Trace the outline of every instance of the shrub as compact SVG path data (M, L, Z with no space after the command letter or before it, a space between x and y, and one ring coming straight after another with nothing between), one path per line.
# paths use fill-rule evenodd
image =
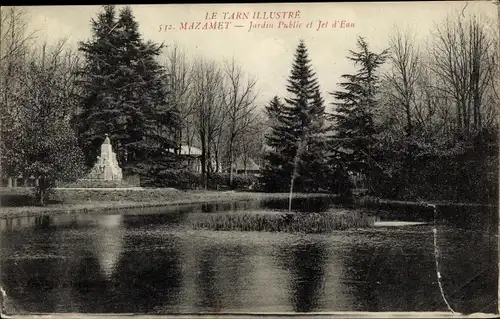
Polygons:
M394 161L390 163L393 167L390 175L383 172L372 177L372 184L376 186L373 195L392 199L415 200L421 198L429 200L447 200L463 202L465 201L487 203L495 203L498 197L497 162L497 156L478 155L471 152L467 154L426 157L417 157L413 159L410 166L401 161Z
M229 179L230 181L229 173L213 172L209 173L208 172L207 188L213 190L217 190L223 188L229 188Z
M151 177L143 177L141 180L141 186L148 187L169 187L181 189L196 189L201 184L201 175L187 170L168 169L160 171ZM231 188L230 183L230 177L229 173L217 172L208 173L207 188L211 190L222 190L229 189L246 190L253 186L252 190L258 190L258 179L256 176L250 175L237 174L233 175L233 184Z
M251 175L239 175L239 174L233 176L233 188L236 189L242 190L246 190L251 188L253 190L257 189L257 185L259 181L257 176Z
M200 184L200 175L187 170L166 169L160 171L153 177L149 178L145 178L141 181L141 185L147 187L168 187L182 189L196 189Z

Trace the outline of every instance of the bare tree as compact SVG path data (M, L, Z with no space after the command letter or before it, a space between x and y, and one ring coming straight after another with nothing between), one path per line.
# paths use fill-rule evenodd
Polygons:
M180 146L184 139L188 142L188 145L190 145L192 133L192 124L193 104L189 102L189 97L191 85L191 64L187 59L185 51L181 50L177 44L174 45L167 53L164 64L168 75L169 75L169 85L171 102L173 106L179 110L181 124L176 134L176 138Z
M199 59L194 62L192 72L192 81L191 100L193 111L194 124L196 128L200 142L202 154L201 157L201 183L206 189L209 172L213 169L211 163L212 158L211 153L211 147L218 132L224 122L225 113L223 107L223 72L216 62Z
M453 115L450 108L451 102L450 98L437 92L435 88L445 85L441 79L433 79L432 74L427 67L428 62L423 60L420 65L419 78L417 82L416 99L414 114L414 122L419 131L419 136L425 141L443 141L451 139L454 128L454 124Z
M404 32L396 28L395 34L390 39L390 50L389 61L391 64L391 70L383 76L388 85L390 97L396 108L400 108L404 112L405 120L405 133L408 138L413 135L413 113L415 108L416 96L416 85L420 75L419 58L419 49L414 45L415 41L415 36L408 31Z
M247 126L245 130L243 131L236 144L236 149L239 154L244 166L245 170L248 169L248 164L250 163L250 159L254 160L258 165L262 165L263 153L264 155L265 140L264 135L267 127L263 113L256 113L255 118L251 125Z
M76 81L77 73L81 66L81 57L77 51L67 47L67 43L68 39L64 38L58 41L53 45L49 45L45 42L29 52L30 61L37 61L42 69L51 74L52 78L52 85L58 89L59 93L58 95L61 100L58 104L60 107L58 112L64 119L71 119L78 110L78 106L76 96L78 95L80 88Z
M222 157L228 153L226 145L228 140L228 136L229 130L228 132L227 117L228 119L227 113L227 109L224 109L223 117L219 123L216 127L214 134L214 138L212 139L211 148L213 156L214 163L213 164L215 172L219 172L222 167L223 163ZM222 105L223 109L226 105Z
M27 14L25 10L17 7L4 7L0 12L0 95L0 153L3 154L7 153L11 143L14 143L11 138L18 125L17 120L17 116L19 105L14 102L14 95L18 94L22 87L20 79L20 75L26 64L26 57L29 48L36 36L36 30L29 33L27 27ZM3 156L0 160L0 174L17 174L14 159L9 156ZM11 178L9 178L9 184L11 184Z
M21 59L27 52L29 45L36 37L37 29L28 33L27 24L27 15L26 10L16 7L4 7L0 13L0 40L2 44L0 47L0 65L5 66L7 71L14 71L13 69L9 69L14 59Z
M232 186L233 180L233 166L235 159L235 145L237 141L246 131L256 119L256 111L257 105L255 104L256 96L256 80L245 74L234 58L230 61L225 61L224 66L224 72L226 79L226 93L224 96L224 102L227 113L228 154L228 165L230 173L230 183Z
M486 31L484 25L477 16L471 16L466 19L459 16L454 18L448 17L443 24L437 27L434 36L436 40L432 43L431 52L433 60L430 66L434 76L440 79L443 85L435 88L442 94L451 98L455 106L455 118L457 131L463 135L467 135L481 129L487 115L484 109L484 103L492 86L495 73L493 59L495 48L493 39Z

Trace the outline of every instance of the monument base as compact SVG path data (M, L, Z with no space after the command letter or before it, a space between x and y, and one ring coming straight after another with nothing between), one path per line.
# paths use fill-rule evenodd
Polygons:
M80 179L73 183L63 186L69 188L131 188L140 187L140 183L138 179L131 179L113 180L95 179L91 179L85 178L87 179Z

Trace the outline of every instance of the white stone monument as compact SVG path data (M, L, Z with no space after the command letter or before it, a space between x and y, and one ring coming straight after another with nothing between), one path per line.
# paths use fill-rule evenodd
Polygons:
M97 157L97 161L91 171L89 175L89 179L110 180L122 181L122 171L117 162L116 155L112 150L112 147L107 133L106 137L101 147L101 154Z

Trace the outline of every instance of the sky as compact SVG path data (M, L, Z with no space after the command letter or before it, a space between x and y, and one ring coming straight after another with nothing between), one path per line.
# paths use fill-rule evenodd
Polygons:
M218 4L132 5L131 9L139 25L139 29L144 39L162 43L171 47L176 44L192 57L201 56L218 60L235 58L245 71L257 78L259 103L266 103L275 95L286 96L286 80L289 76L295 50L300 38L304 40L326 102L332 102L332 98L328 93L337 89L342 74L354 72L355 68L346 57L351 49L355 49L357 36L365 37L373 51L379 52L388 47L389 38L397 28L410 30L416 35L415 42L421 44L430 39L437 26L449 14L479 14L492 28L496 28L497 14L495 5L490 1L414 2L337 3ZM29 29L39 29L39 39L46 39L50 44L66 36L68 45L77 48L78 42L91 37L90 21L103 9L99 6L66 6L34 6L26 7L29 19ZM182 29L191 26L201 28L206 22L224 29L210 30ZM251 26L265 23L273 28L256 28ZM328 24L319 29L320 21ZM281 13L279 19L269 19L277 17L276 11Z

